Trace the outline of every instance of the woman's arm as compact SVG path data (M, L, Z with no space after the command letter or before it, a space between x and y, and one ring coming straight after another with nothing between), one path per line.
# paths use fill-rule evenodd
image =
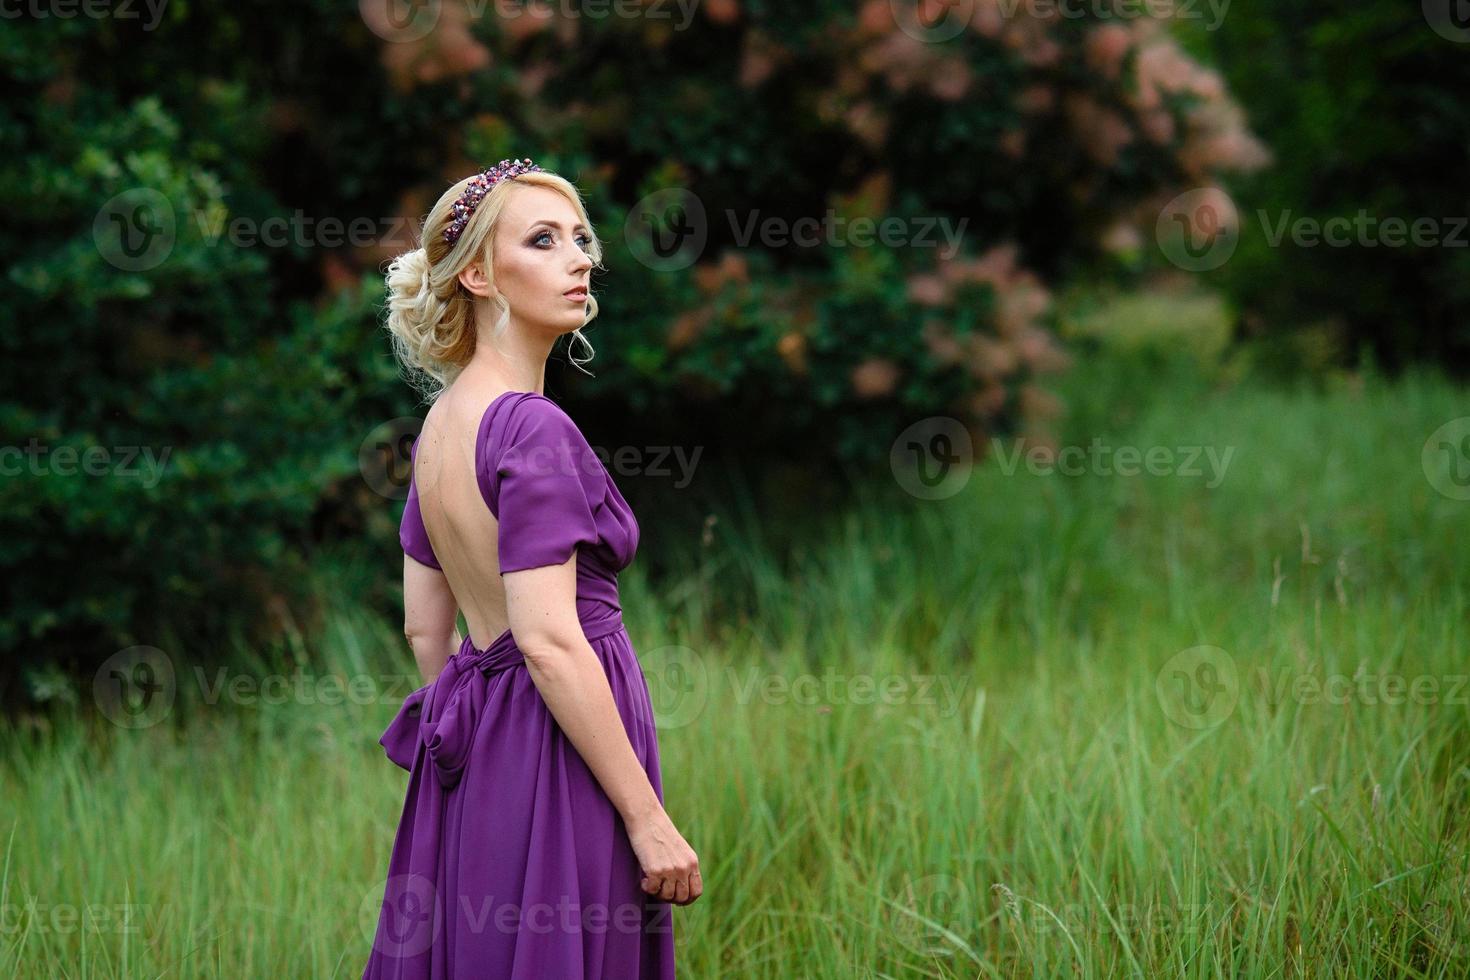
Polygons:
M633 750L602 665L586 639L576 612L576 553L565 564L542 566L503 574L509 624L516 645L523 654L533 680L554 717L598 779L614 806L625 819L643 817L662 808L642 765Z
M462 642L457 627L458 606L446 577L441 570L427 566L406 555L404 561L404 631L425 684L435 679Z
M585 637L576 610L576 552L562 565L546 565L504 573L508 618L514 641L524 656L531 677L554 718L584 760L621 816L644 872L643 891L683 905L700 896L697 856L671 822L630 742L601 662Z

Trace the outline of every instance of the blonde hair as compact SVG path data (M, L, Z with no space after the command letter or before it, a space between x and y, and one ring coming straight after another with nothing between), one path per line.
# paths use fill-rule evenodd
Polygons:
M458 280L459 273L479 258L493 287L493 232L512 185L519 184L547 187L561 193L572 205L590 238L587 251L596 268L601 268L602 248L578 191L568 180L554 173L533 171L496 183L482 199L453 247L444 240L444 230L453 218L453 206L475 174L450 185L430 211L422 227L422 246L395 256L386 271L387 305L386 328L390 334L395 355L405 370L408 382L432 403L469 363L476 347L475 298ZM498 313L493 328L496 337L506 329L511 313L504 295L497 291L491 302ZM568 359L580 369L596 352L578 327L571 335L588 349L588 357L580 362L568 352ZM598 302L589 292L587 314L582 327L598 315Z

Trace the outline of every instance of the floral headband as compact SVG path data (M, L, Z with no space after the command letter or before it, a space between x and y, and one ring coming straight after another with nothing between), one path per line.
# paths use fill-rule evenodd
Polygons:
M475 176L455 203L452 210L454 217L444 231L444 238L449 245L454 245L471 219L476 208L493 186L501 181L531 172L542 172L542 168L532 163L531 158L523 160L505 160Z

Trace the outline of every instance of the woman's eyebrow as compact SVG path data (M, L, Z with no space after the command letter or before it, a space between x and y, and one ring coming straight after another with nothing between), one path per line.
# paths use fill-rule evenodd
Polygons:
M548 225L554 228L560 228L564 227L552 220L548 219L540 219L533 222L530 227L533 229L538 226L543 225ZM586 231L586 227L579 222L572 229Z

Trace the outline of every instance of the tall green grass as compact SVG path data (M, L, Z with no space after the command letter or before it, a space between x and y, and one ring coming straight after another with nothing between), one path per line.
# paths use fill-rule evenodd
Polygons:
M1425 375L1287 390L1244 379L1226 383L1179 361L1098 355L1067 379L1064 442L1234 450L1218 486L1188 475L1005 472L992 453L951 498L919 501L880 476L854 487L852 508L800 526L770 526L768 502L737 495L712 526L712 541L674 550L671 574L651 583L637 562L623 577L624 614L666 724L660 735L668 808L702 858L706 895L674 918L683 977L1462 977L1470 974L1470 702L1466 604L1470 505L1435 491L1420 462L1424 439L1442 423L1470 413L1465 391ZM366 956L406 780L375 744L413 670L395 627L342 600L321 631L301 639L288 663L244 663L246 680L293 670L370 678L377 695L359 703L203 703L198 678L183 670L176 713L165 723L129 731L78 713L42 733L10 727L0 737L0 975L31 977L356 977Z

